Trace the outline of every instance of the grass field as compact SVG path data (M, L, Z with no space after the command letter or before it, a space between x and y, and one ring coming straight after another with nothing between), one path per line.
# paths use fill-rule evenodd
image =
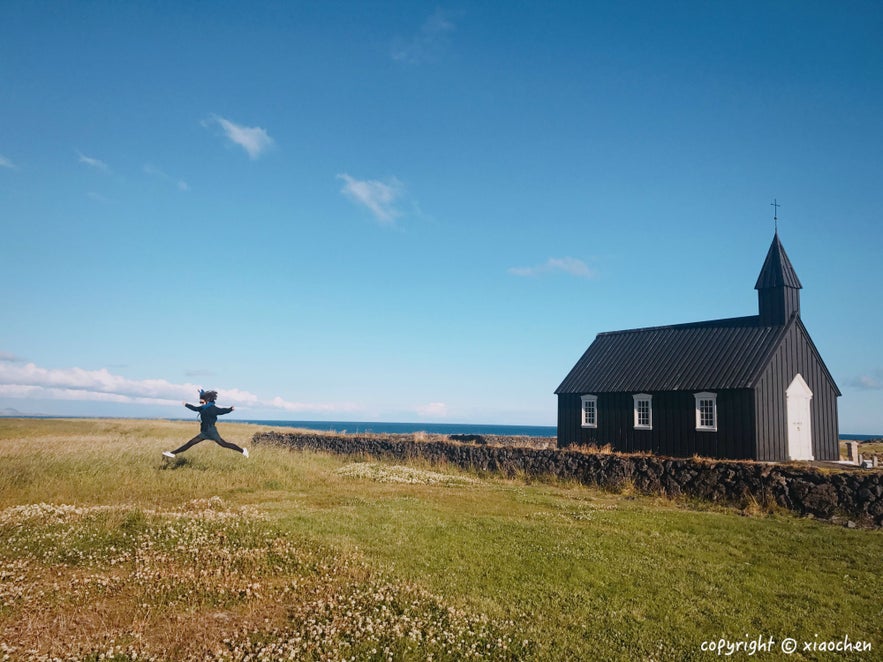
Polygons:
M401 466L257 445L248 459L206 441L170 462L159 455L195 434L195 423L157 421L0 419L0 659L317 660L531 659L540 660L706 660L718 655L701 650L705 641L776 641L772 652L750 657L779 660L779 643L788 636L801 642L864 641L871 652L798 652L787 659L879 659L883 648L883 531L849 529L786 514L764 515L594 490L579 486L481 478L446 467ZM225 438L248 447L259 426L221 424Z

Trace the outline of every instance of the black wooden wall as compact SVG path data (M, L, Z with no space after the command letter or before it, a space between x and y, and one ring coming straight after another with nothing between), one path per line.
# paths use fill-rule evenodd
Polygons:
M559 394L558 421L558 445L563 446L572 444L604 446L609 443L614 450L625 452L648 451L658 454L679 457L689 457L695 454L707 457L750 459L755 457L754 429L754 400L752 392L747 389L717 391L718 430L714 432L696 431L694 392L674 392L650 393L653 397L653 430L634 430L634 402L632 393L598 393L598 428L581 428L581 401L579 395Z

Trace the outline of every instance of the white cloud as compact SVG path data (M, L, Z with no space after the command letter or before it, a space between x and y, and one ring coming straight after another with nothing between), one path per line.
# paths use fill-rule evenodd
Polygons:
M414 65L438 60L447 47L450 35L456 27L447 13L439 8L423 23L416 35L409 39L396 39L391 50L391 57L396 61Z
M401 197L404 191L404 185L394 177L386 183L374 180L358 180L345 173L336 176L345 182L341 192L353 201L368 208L378 221L386 225L391 225L400 214L395 205L396 201Z
M0 397L5 397L25 399L42 399L76 401L106 402L170 406L180 404L180 400L174 400L91 391L83 389L63 388L56 388L32 385L10 384L0 384Z
M445 417L448 415L448 408L446 404L442 402L431 402L417 407L416 410L419 415L423 417L430 417L434 418Z
M93 370L86 370L79 368L51 369L42 368L30 362L24 364L5 362L0 365L0 384L9 387L32 388L110 395L125 398L142 398L177 401L191 393L196 387L190 384L178 385L162 380L132 380L110 373L107 369Z
M78 152L79 158L79 162L87 165L98 170L105 172L111 172L107 164L100 160L92 157L87 156L80 152Z
M521 276L535 276L551 272L563 272L573 276L585 278L596 278L597 272L589 267L586 263L581 260L570 257L564 257L562 258L550 258L544 263L540 265L531 267L513 267L508 270L510 274Z
M189 185L183 180L176 180L161 169L149 163L148 163L143 166L144 173L150 176L158 178L171 183L174 183L179 190L184 191L189 191L190 189Z
M8 158L0 154L0 167L11 169L17 169L17 166Z
M313 403L295 402L287 401L282 398L277 396L268 403L271 407L291 412L320 412L324 413L343 412L352 412L359 411L363 408L354 403Z
M181 401L195 401L200 386L190 383L177 384L163 379L149 379L135 380L111 373L105 368L97 370L86 370L79 368L46 369L31 363L21 363L10 354L2 353L0 363L0 397L108 402L170 406L180 405ZM219 389L222 403L254 409L278 409L286 411L318 412L357 411L359 407L351 403L315 403L289 402L277 396L269 400L265 400L250 392L234 388Z
M861 375L850 381L850 385L861 390L883 390L883 369L878 369L869 374Z
M217 116L211 116L210 121L219 124L224 131L228 140L244 149L253 161L275 145L275 141L271 138L265 129L258 127L249 127L237 124L225 118Z

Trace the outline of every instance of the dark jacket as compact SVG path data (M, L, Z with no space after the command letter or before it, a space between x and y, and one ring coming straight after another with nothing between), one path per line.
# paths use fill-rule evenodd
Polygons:
M230 413L233 409L232 407L228 408L218 408L215 404L210 402L203 405L197 406L187 403L185 406L189 409L198 412L201 422L200 431L204 433L216 433L215 426L218 416Z

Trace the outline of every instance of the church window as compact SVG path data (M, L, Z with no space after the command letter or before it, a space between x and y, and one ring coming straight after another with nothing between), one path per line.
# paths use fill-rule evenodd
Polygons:
M634 429L652 429L652 396L647 394L638 394L633 396L634 402Z
M581 398L582 405L581 409L582 413L582 427L593 428L597 428L597 396L593 395L583 395Z
M707 392L693 394L695 398L696 426L696 431L717 431L717 419L716 394Z

